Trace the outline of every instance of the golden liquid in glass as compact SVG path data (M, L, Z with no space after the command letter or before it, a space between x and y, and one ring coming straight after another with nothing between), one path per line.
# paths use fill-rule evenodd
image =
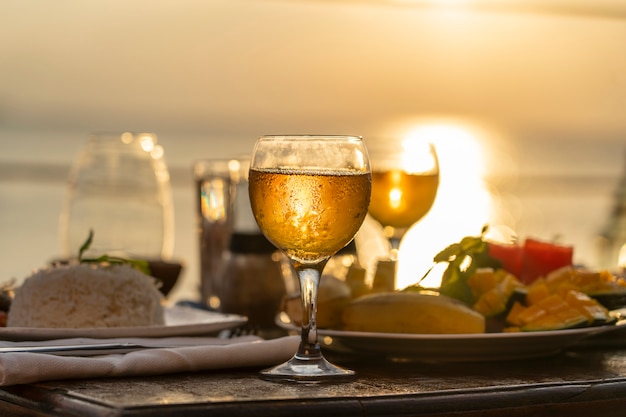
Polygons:
M252 209L258 224L268 239L287 254L291 258L303 263L314 263L333 255L351 240L359 229L367 213L371 187L371 174L351 171L340 171L312 173L308 171L270 169L264 170L251 169L249 176L249 189Z
M436 196L439 183L439 174L412 174L399 170L388 170L390 171L372 172L372 192L369 213L372 217L384 226L390 226L394 228L408 228L426 215L433 205Z

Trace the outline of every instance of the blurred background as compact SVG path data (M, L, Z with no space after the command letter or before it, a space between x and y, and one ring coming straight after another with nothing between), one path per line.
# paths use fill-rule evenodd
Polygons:
M59 254L58 221L70 165L91 131L153 131L164 148L173 186L176 225L174 257L185 264L182 281L172 297L194 297L198 283L198 250L195 232L195 194L191 165L197 159L250 154L255 139L262 134L291 133L357 134L369 141L384 141L415 134L429 136L439 149L442 174L440 192L432 212L409 232L400 252L401 286L420 278L437 251L466 235L478 235L484 223L499 233L557 241L575 246L575 262L595 267L616 267L615 246L624 243L626 233L611 216L619 202L620 181L626 174L626 2L603 0L511 0L507 1L467 0L312 0L110 1L106 2L3 0L0 9L0 281L23 278Z

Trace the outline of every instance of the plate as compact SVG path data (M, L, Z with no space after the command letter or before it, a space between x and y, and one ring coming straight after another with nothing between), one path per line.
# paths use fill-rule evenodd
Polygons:
M507 333L457 334L410 334L359 332L318 329L320 346L329 350L345 353L356 353L384 355L393 359L426 362L472 362L513 360L554 355L586 338L613 330L616 326L610 325L575 329L551 331ZM281 327L292 330L299 330L294 325L277 320Z
M174 306L165 309L165 325L138 327L86 328L36 328L14 327L0 328L0 340L19 341L30 341L80 337L107 339L112 338L139 337L156 337L193 336L213 334L223 330L239 326L247 322L247 318L243 316L213 312L182 306Z
M608 331L589 338L586 338L579 343L582 347L589 348L622 348L626 347L626 309L613 310L619 321Z

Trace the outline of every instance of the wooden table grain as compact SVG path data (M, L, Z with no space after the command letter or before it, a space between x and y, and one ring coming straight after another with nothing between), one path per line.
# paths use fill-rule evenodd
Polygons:
M153 377L115 378L57 381L0 388L0 416L81 416L105 417L242 416L449 416L534 416L602 417L623 416L626 411L626 349L605 348L568 351L551 357L503 362L459 363L437 363L393 362L374 357L332 358L357 371L356 377L345 382L306 385L269 382L259 378L257 369L246 369L178 374Z

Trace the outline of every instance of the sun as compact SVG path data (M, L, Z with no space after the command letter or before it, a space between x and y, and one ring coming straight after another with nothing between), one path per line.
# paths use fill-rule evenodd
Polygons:
M476 130L460 124L426 124L415 128L406 136L413 137L422 137L434 144L438 154L440 169L440 185L435 202L430 212L407 232L400 248L396 285L401 288L416 282L433 264L433 257L442 249L468 235L478 235L483 226L488 222L492 212L491 197L483 181L486 165L480 137ZM438 268L432 272L422 284L435 287L439 285L442 271Z
M442 249L468 235L479 235L483 226L489 222L493 212L492 197L483 180L486 173L486 154L483 147L487 141L483 131L472 126L460 123L440 122L426 122L415 125L399 138L399 142L412 142L416 143L428 141L435 145L438 157L440 170L440 181L436 199L430 212L408 230L403 239L399 249L396 288L401 289L420 280L433 265L433 258ZM380 257L384 250L380 241L374 244L376 228L372 219L368 219L363 229L368 229L361 240L357 240L363 250L371 251L372 255ZM445 264L433 270L421 284L430 287L438 287ZM366 254L363 258L368 262Z

